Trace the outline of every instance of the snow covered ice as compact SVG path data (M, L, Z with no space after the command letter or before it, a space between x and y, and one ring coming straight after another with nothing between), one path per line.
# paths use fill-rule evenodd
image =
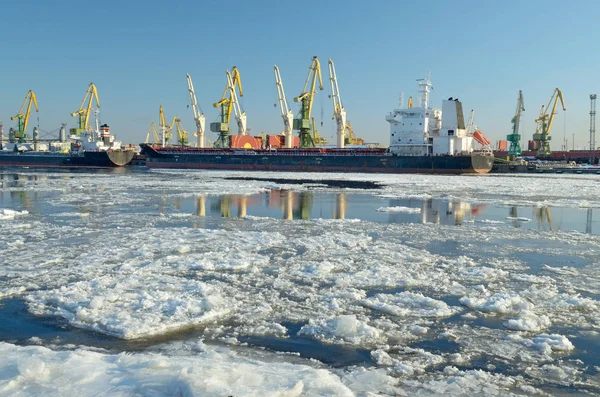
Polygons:
M224 179L244 173L179 171L93 172L36 172L3 170L0 202L0 320L7 324L0 343L0 395L93 394L107 390L114 395L156 394L211 395L530 395L587 393L600 396L600 258L600 237L594 220L589 234L583 225L536 217L541 207L576 215L585 222L587 212L600 207L596 193L598 176L531 176L527 183L519 176L342 175L255 173L258 178L349 179L381 182L382 188L370 190L329 188L325 185ZM32 320L46 328L11 321L13 302L19 302ZM25 329L46 330L28 335Z

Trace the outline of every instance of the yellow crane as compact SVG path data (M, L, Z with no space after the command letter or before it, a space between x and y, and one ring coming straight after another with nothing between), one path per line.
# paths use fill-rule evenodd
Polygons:
M26 139L26 132L31 112L31 107L32 103L35 106L36 112L39 112L37 101L35 94L32 90L29 90L21 107L17 115L11 117L11 121L17 119L17 130L13 130L12 135L13 137L18 139L21 142Z
M294 119L294 130L299 130L300 146L301 148L314 147L315 143L310 133L311 125L311 115L314 98L316 91L316 83L318 78L319 84L319 90L323 90L323 86L320 63L317 57L315 55L312 60L308 75L302 92L299 96L294 98L294 102L301 102L301 109L298 118Z
M556 88L553 93L547 106L546 107L542 106L539 117L535 120L537 125L536 127L536 131L533 136L533 140L536 142L538 155L548 155L551 153L550 144L551 137L550 135L551 129L556 112L559 99L563 108L563 112L567 110L564 102L564 98L562 92L559 88ZM547 112L551 107L551 112Z
M175 114L172 125L173 127L174 125L178 134L178 144L183 146L187 146L188 144L188 132L184 130L183 126L181 125L181 121L179 117Z
M173 123L170 125L166 123L164 112L162 105L160 105L159 112L159 124L161 133L161 137L162 145L165 146L172 138L171 130L173 126Z
M408 104L408 108L413 108L413 100L412 95L410 98L409 96Z
M149 128L146 136L145 143L149 143L150 135L152 134L154 139L153 143L158 144L162 141L161 140L158 134L158 130L155 123L153 122L152 122Z
M321 136L317 129L315 121L315 119L313 116L312 121L312 142L314 143L313 148L315 145L318 146L326 145L328 144L328 140Z
M75 134L80 134L88 129L88 124L91 112L94 99L98 108L100 108L100 103L96 86L92 83L90 83L87 90L82 102L78 111L72 113L72 117L78 116L78 128L70 128L70 133Z
M216 108L221 107L220 117L218 122L214 122L210 124L210 131L220 134L214 146L223 148L229 146L229 123L232 110L235 110L240 135L246 135L246 117L245 112L242 112L237 98L236 87L239 91L240 98L244 95L239 70L234 66L230 72L226 70L227 83L222 96L220 100L212 105Z
M346 134L346 138L347 144L358 145L364 145L365 143L364 139L356 137L356 136L350 122L346 122L346 129L347 133Z

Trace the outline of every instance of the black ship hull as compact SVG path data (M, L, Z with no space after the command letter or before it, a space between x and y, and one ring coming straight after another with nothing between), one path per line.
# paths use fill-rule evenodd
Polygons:
M480 153L460 156L395 156L380 151L358 150L348 150L338 151L331 149L326 151L310 150L247 150L243 151L227 149L199 149L176 147L167 147L163 148L141 143L142 152L146 157L146 166L150 168L241 170L305 172L421 173L442 174L486 173L491 170L494 159L492 155Z
M0 165L13 166L46 167L119 167L124 166L130 163L135 153L134 151L118 151L111 151L85 152L81 154L68 154L44 152L25 152L21 153L9 152L0 152Z

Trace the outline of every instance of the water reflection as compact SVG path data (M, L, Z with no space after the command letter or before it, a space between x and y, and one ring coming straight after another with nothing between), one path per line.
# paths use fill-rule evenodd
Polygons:
M547 224L550 231L553 231L552 219L550 209L549 207L537 207L532 210L537 221L538 229L545 229L545 225Z

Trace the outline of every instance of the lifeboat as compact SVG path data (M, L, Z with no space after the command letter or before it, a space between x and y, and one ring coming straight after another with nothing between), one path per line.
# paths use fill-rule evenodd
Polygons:
M485 146L489 146L491 143L491 142L480 130L476 130L473 134L474 139L480 144L485 147Z

